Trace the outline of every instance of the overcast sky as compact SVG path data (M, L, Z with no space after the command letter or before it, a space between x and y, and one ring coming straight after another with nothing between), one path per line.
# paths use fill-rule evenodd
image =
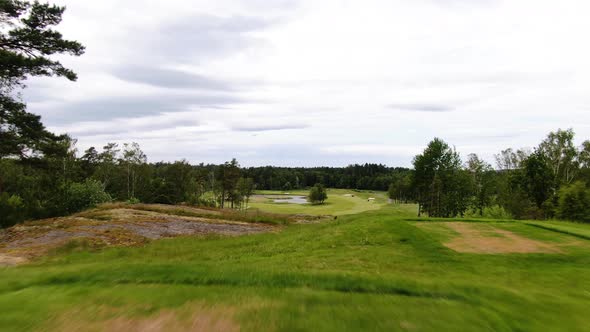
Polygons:
M79 140L79 150L112 142L139 142L151 161L186 159L191 162L223 162L235 156L242 165L343 166L352 163L378 162L393 166L410 166L413 159L435 135L455 146L463 156L475 151L491 162L500 149L536 146L550 130L574 127L578 142L590 138L590 1L497 0L357 0L203 0L103 0L99 1L51 0L68 7L59 29L66 38L81 41L88 49L81 58L63 58L63 62L80 74L77 83L55 78L31 79L24 94L30 111L42 115L44 123L54 132L67 132Z

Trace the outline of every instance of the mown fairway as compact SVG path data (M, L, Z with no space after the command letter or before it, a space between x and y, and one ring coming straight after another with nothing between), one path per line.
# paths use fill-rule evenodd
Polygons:
M363 191L357 191L342 189L328 189L328 198L324 204L317 205L305 204L277 203L273 201L272 197L279 195L307 196L309 192L299 190L286 192L274 191L258 191L256 196L254 197L249 205L262 211L274 213L300 214L323 215L342 215L353 214L381 208L387 201L386 196L384 192ZM373 198L376 200L368 201L369 198Z
M229 238L215 236L202 238L188 237L155 241L142 247L128 248L112 248L89 252L71 247L30 265L0 269L0 331L58 330L133 331L157 327L166 330L273 331L365 331L369 330L454 331L588 331L590 294L590 241L584 238L589 228L586 224L550 223L565 229L572 234L542 228L522 222L467 222L451 225L451 221L415 221L414 206L388 206L380 210L345 216L324 223L286 226L278 232ZM488 240L498 238L542 244L541 248L552 248L550 253L514 253L490 254L457 252L445 246L460 237L467 244L472 233ZM519 247L521 251L534 250L534 246Z

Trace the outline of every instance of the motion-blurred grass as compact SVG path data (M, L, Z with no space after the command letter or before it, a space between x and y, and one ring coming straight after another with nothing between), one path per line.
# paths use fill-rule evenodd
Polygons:
M590 241L518 222L490 223L502 227L509 224L511 231L535 239L561 243L575 239L580 245L568 247L564 254L515 254L493 255L457 253L441 245L447 235L422 229L414 217L415 206L391 205L380 210L345 216L325 223L285 226L281 232L231 238L217 236L176 238L156 241L142 247L130 248L111 248L95 251L72 248L30 265L0 269L0 331L61 330L81 326L91 329L114 317L149 318L164 310L176 312L198 311L207 308L218 310L246 331L360 331L374 330L459 331L587 331L590 324L588 305L590 301ZM588 225L572 225L565 223L567 227L588 229Z

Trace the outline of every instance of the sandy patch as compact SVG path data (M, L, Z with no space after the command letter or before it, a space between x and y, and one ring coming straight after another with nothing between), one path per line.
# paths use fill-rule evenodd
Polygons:
M496 228L490 225L475 224L462 222L449 222L444 225L458 233L458 235L448 242L444 243L445 246L458 252L473 253L485 253L489 254L504 253L561 253L562 251L555 245L526 238L506 230Z

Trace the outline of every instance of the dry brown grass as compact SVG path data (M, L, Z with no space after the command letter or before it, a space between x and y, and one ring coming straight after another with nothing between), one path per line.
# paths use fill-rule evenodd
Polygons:
M444 245L458 252L498 254L503 253L561 253L562 251L555 245L526 238L503 229L496 228L490 225L484 225L461 222L449 222L444 225L459 234Z
M234 319L235 309L226 307L209 307L198 304L189 304L175 310L162 310L148 316L130 316L125 313L130 312L132 308L124 308L100 307L90 313L84 310L74 310L58 316L48 326L49 330L70 332L85 331L126 332L196 331L227 332L239 331L240 327Z
M0 266L11 266L24 263L28 260L27 259L23 257L7 255L8 254L0 254Z

